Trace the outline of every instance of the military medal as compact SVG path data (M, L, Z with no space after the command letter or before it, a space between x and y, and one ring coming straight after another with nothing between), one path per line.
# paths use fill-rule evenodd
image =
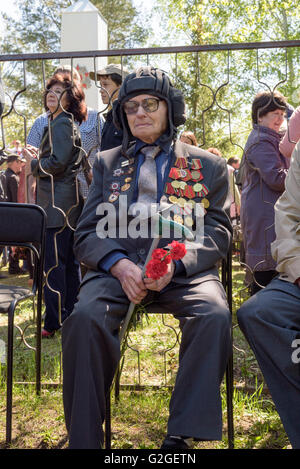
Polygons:
M192 171L191 172L191 176L193 181L198 181L203 179L203 177L202 173L198 170L194 170Z
M181 197L177 199L177 203L180 207L184 207L184 206L186 202L186 200L182 197Z
M193 210L193 206L188 203L190 202L186 202L185 207L184 205L183 211L184 215L191 215Z
M207 195L208 195L209 191L209 190L203 183L201 191L201 197L203 197Z
M176 180L175 180L171 182L171 186L175 189L179 189L180 185L180 181Z
M209 208L210 203L208 199L204 198L203 198L201 202L203 204L204 208Z
M191 210L195 207L196 203L194 200L191 199L187 201L185 205L185 207L189 208L188 209L190 208Z
M178 169L174 167L173 166L170 170L169 177L172 179L179 179L180 177L180 173Z
M201 191L203 187L201 183L197 183L193 185L193 188L196 193Z
M191 168L191 169L195 169L198 170L203 168L202 164L200 159L192 159Z
M125 183L127 183L131 182L132 178L131 177L127 177L126 179L125 177Z
M174 221L180 224L183 224L183 218L179 215L174 215Z
M169 197L169 201L173 204L177 204L178 200L176 196L172 195Z
M180 169L180 177L184 182L188 181L192 178L190 170L186 169Z
M170 182L167 182L165 187L165 191L168 195L172 195L175 194L175 190Z
M186 157L177 157L175 162L175 166L178 168L186 168L188 166Z
M188 226L188 227L192 227L194 223L193 218L190 216L185 216L184 220L184 224Z
M177 205L173 205L175 206L172 208L172 212L173 211L175 215L182 215L183 211L183 209Z
M192 186L191 185L187 185L185 189L184 190L184 196L188 198L189 199L193 199L196 195L194 190Z

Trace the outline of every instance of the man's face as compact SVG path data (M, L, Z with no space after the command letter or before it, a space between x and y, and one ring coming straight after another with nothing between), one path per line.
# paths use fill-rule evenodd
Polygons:
M19 160L17 160L11 163L11 168L14 172L16 174L20 174L22 170L22 169L25 165L25 163Z
M167 103L163 100L159 100L159 105L157 110L153 112L146 112L140 104L135 114L127 114L127 119L130 130L133 136L149 144L153 143L167 130L168 124L168 110ZM139 95L129 100L141 104L146 98L154 98L150 95L144 94L143 95Z
M103 104L107 104L106 105L110 103L110 99L111 97L113 102L117 97L118 95L119 86L113 81L109 75L102 75L99 80L101 87L100 92Z

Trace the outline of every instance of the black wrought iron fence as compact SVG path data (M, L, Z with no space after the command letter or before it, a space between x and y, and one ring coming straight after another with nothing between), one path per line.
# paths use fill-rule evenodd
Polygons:
M184 92L187 103L187 124L183 130L193 130L198 136L199 146L205 149L217 147L226 159L234 155L243 158L243 167L250 168L257 178L256 182L260 196L253 211L264 213L275 205L266 195L264 186L267 182L264 173L248 159L248 153L244 151L245 144L252 127L251 120L251 106L255 93L259 91L267 91L271 94L270 102L274 101L275 91L282 91L287 97L287 102L295 108L298 104L300 87L300 74L300 40L257 43L246 43L147 48L25 54L0 55L0 67L4 89L7 99L1 119L1 151L9 149L16 121L9 121L14 114L20 122L22 146L28 147L28 134L34 121L39 116L33 114L28 96L32 98L31 81L36 78L30 64L38 64L40 81L40 96L35 96L36 101L40 100L48 78L58 66L60 60L68 61L71 70L76 70L80 58L91 58L93 65L90 71L97 72L97 58L104 58L120 63L122 68L132 69L141 64L148 64L160 67L168 71L173 80ZM255 276L255 272L261 272L264 259L260 259L250 265L247 261L247 253L244 249L246 233L242 229L240 218L241 203L240 198L248 183L243 182L242 191L236 184L235 176L231 174L233 191L233 200L235 213L231 214L234 227L232 279L233 277L233 291L232 304L234 310L248 297L250 285L254 284L264 287ZM102 109L94 109L97 117L94 121L98 141L91 146L82 145L81 158L92 161L91 155L100 148L103 115L107 111L108 105L103 105ZM260 240L260 252L270 256L270 232L273 228L272 222L263 228L265 236ZM55 243L55 264L46 274L46 281L50 290L58 295L61 322L61 294L53 288L48 278L52 270L58 267L59 262ZM73 231L75 227L69 221L70 211L61 211L64 218L64 223L57 235L67 226ZM25 192L25 200L31 201L32 194L28 189L31 183L29 178L30 174L26 173L27 188ZM51 200L54 208L55 204L53 175L49 173L51 180ZM79 196L82 189L77 178L76 199L75 205L79 206ZM282 169L288 171L289 159L285 157ZM50 121L46 120L43 125L50 129L50 146L51 142ZM95 80L95 86L101 91L100 83ZM165 384L168 375L165 370L164 374ZM168 362L163 351L164 363ZM279 188L277 192L279 196L283 189ZM14 88L14 78L18 88ZM140 382L141 373L139 369L138 374ZM72 83L74 78L73 71L71 75ZM139 352L132 346L135 354Z

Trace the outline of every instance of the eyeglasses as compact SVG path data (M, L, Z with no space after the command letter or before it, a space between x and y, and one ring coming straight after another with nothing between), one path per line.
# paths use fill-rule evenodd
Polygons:
M123 108L126 114L135 114L137 113L140 106L147 112L150 113L154 112L158 109L159 105L160 99L153 97L149 98L144 98L141 102L133 101L128 101L123 104Z

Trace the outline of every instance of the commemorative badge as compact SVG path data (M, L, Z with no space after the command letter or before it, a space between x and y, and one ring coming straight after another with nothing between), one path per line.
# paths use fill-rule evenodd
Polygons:
M123 170L120 168L118 168L114 170L113 173L113 177L118 177L122 175L123 174L124 174Z
M116 201L117 200L119 196L119 192L116 191L111 194L110 195L108 199L108 201L112 203Z
M110 186L110 190L114 192L115 191L119 191L120 187L120 186L119 182L113 182Z
M129 183L125 183L121 188L122 193L123 192L127 191L130 187L130 184Z

